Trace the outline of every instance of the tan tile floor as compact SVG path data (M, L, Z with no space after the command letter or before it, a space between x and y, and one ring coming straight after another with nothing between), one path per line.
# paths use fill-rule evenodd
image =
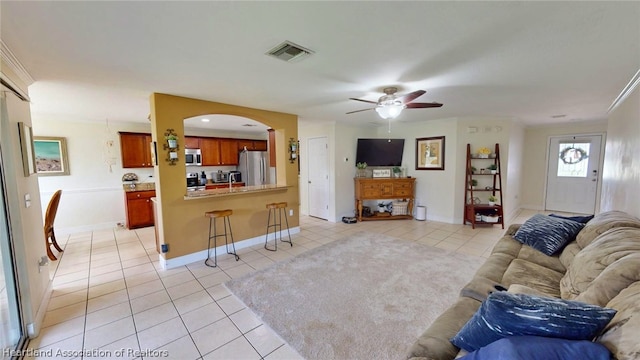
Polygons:
M31 358L82 359L81 349L85 349L84 359L108 358L181 359L299 359L298 354L257 318L221 284L225 281L259 269L359 231L379 232L456 252L485 257L504 231L498 225L473 229L468 225L439 223L430 221L380 221L351 224L333 223L309 217L301 217L301 232L293 237L294 246L280 245L277 252L265 251L261 245L237 250L242 260L238 261L227 255L218 258L219 268L206 267L202 261L169 270L160 269L155 248L153 227L133 231L118 229L73 234L67 238L63 255L51 268L53 276L53 292L40 334L29 343L29 348L38 350L40 355ZM522 211L513 222L522 223L536 211Z

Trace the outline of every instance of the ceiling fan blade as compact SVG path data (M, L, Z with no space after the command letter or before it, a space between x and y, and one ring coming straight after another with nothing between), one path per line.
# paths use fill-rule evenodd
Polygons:
M403 102L401 103L407 104L426 93L426 91L422 90L418 90L398 97L398 99Z
M374 101L365 100L361 99L353 98L348 98L351 100L359 101L368 103L375 104L377 105L378 103Z
M349 114L365 111L372 110L375 108L369 108L367 109L358 110L354 111L348 112L345 114Z
M434 108L441 107L444 105L443 104L433 102L435 103L412 103L406 104L406 108Z

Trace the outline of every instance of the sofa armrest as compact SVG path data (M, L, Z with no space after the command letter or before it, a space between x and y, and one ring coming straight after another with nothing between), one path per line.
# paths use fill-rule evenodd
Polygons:
M470 319L480 306L481 302L471 298L461 297L455 303L439 316L417 340L409 350L406 356L407 359L418 358L432 360L450 360L455 358L460 350L452 344L449 339L456 335L457 333L466 323Z
M511 225L510 225L505 233L505 235L509 235L513 236L519 229L522 225L523 224L513 224Z

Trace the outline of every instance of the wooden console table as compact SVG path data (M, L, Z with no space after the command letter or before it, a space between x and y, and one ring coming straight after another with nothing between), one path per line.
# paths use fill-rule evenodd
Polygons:
M354 178L355 188L355 205L358 215L358 221L371 220L413 219L412 215L415 187L415 178ZM362 200L373 200L375 199L397 199L408 200L407 211L407 215L390 215L386 212L384 216L377 215L369 217L362 217ZM373 213L376 214L375 210Z

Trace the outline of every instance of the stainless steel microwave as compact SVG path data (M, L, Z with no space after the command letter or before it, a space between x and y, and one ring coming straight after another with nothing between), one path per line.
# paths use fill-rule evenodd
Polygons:
M185 165L188 166L201 166L202 164L202 159L201 150L199 149L185 149Z

